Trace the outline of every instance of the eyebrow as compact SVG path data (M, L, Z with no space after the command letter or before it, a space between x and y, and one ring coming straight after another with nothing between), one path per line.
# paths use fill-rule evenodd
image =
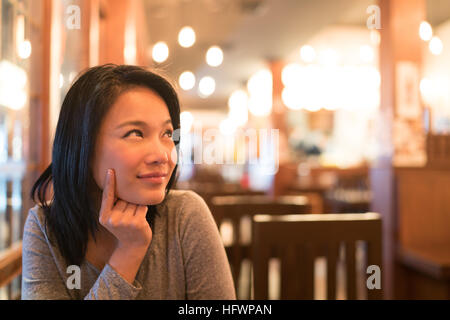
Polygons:
M139 120L134 120L130 121L127 121L123 123L116 127L116 129L118 129L127 126L135 126L144 127L148 127L147 123ZM167 124L171 124L171 119L166 119L162 124L162 126L165 126Z

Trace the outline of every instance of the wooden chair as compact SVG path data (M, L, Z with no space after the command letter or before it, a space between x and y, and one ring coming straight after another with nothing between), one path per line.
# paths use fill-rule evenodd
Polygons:
M237 293L239 293L239 282L242 264L245 259L251 263L251 219L254 214L305 214L311 212L311 205L306 197L302 196L287 196L273 197L262 195L237 195L235 196L216 196L211 199L211 210L218 227L222 234L226 251L230 264ZM251 287L249 286L242 290L246 292L246 298L250 298L250 293ZM225 229L232 233L231 239L226 241ZM251 281L250 273L247 278Z
M1 253L0 254L0 288L8 285L17 277L21 275L22 269L22 241L18 241L12 246Z
M356 299L357 287L357 274L358 260L355 256L356 241L364 241L366 254L362 269L365 276L363 284L365 289L367 278L372 274L366 274L366 266L375 265L381 268L382 258L381 252L382 248L381 238L382 228L380 216L376 213L365 213L361 214L332 214L290 215L279 216L271 215L254 215L253 220L253 249L254 299L269 299L268 282L269 270L269 259L273 257L279 258L281 263L280 299L314 299L314 271L315 258L325 253L327 262L326 273L326 299L336 299L336 273L340 255L339 250L341 243L346 252L341 265L345 267L346 299ZM382 289L372 289L367 292L367 299L382 299Z

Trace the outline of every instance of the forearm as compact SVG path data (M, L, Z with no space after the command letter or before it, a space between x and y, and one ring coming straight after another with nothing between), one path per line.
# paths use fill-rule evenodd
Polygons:
M133 284L139 268L145 256L148 247L137 248L139 247L128 247L119 245L113 252L108 262L109 265L130 284Z

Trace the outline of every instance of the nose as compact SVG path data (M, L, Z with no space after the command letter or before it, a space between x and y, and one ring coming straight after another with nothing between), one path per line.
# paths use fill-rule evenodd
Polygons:
M164 164L168 163L169 160L168 155L168 151L160 144L162 143L151 143L147 148L148 151L144 160L145 164Z

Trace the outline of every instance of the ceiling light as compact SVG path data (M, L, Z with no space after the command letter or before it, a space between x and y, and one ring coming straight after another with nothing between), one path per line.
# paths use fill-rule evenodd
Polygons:
M309 63L313 62L316 56L316 54L315 50L312 46L308 45L303 45L300 50L300 54L301 58L304 62Z
M202 78L199 83L199 93L201 97L205 98L211 95L215 90L215 81L212 77L208 76L206 76Z
M223 60L223 51L217 46L213 46L209 48L206 55L206 60L207 64L213 67L216 67L222 64Z
M437 37L436 36L432 38L429 43L429 48L432 54L437 55L441 54L443 49L443 44L441 40Z
M192 72L188 71L184 71L179 77L179 84L182 89L187 91L192 89L194 87L195 83L195 76Z
M426 21L422 21L419 28L419 35L421 39L425 41L429 41L432 37L433 33L431 25L427 22Z
M282 70L282 83L286 86L292 86L298 84L302 76L302 68L299 64L293 63L285 66Z
M301 99L300 92L294 88L291 88L287 87L282 90L282 100L285 106L292 110L296 110L301 109Z
M157 42L153 47L152 52L152 57L155 62L161 63L165 61L168 58L169 54L169 49L166 43L162 41L159 41L161 42Z
M187 26L184 26L180 31L178 37L178 41L180 45L181 46L185 48L191 47L195 42L196 38L195 32L194 31L191 27Z

